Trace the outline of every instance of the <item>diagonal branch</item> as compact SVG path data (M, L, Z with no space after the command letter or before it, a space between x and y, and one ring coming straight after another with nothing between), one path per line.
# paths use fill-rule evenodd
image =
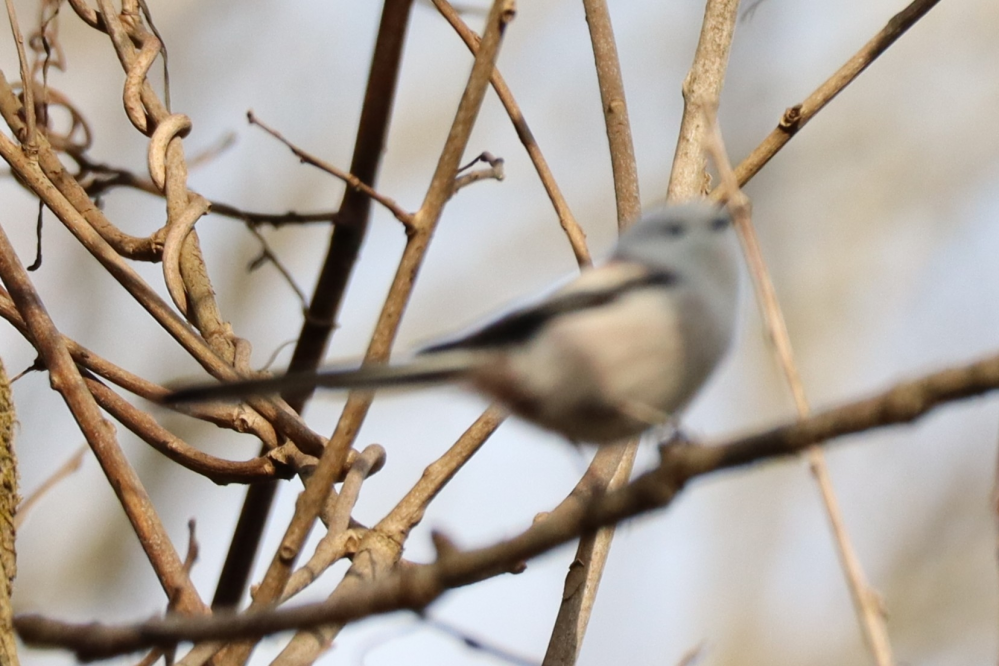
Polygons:
M101 414L63 340L49 316L14 251L5 232L0 226L0 276L36 344L49 372L52 386L62 397L87 440L119 500L169 599L176 601L178 610L195 613L207 610L184 569L183 565L140 480L120 449L112 426Z
M413 228L365 357L366 362L383 360L387 358L425 253L444 206L452 192L453 180L483 99L498 51L504 26L513 18L507 0L495 0L489 16L483 40L433 178L423 203L413 219ZM259 608L273 603L284 589L296 558L328 494L333 482L339 475L360 425L370 406L372 395L352 392L335 431L296 505L296 511L266 574L257 591L252 608ZM242 655L248 656L249 651L239 650Z
M422 205L413 218L407 243L365 356L366 363L383 361L387 359L429 244L444 207L453 192L454 178L487 88L505 27L513 17L512 0L495 0L486 23L483 39L434 174ZM372 402L372 393L351 392L333 435L296 505L296 510L263 580L257 590L251 609L258 609L276 601L286 585L299 552L329 494L333 480L340 475L344 462ZM252 651L252 643L241 643L228 650L225 658L234 663L243 663ZM355 557L355 563L366 560ZM355 580L349 576L344 581Z
M728 205L733 214L753 280L756 296L773 347L793 396L799 417L806 418L811 411L797 367L784 317L752 223L748 198L741 192L725 151L717 120L712 112L705 116L709 125L708 148L716 164L727 192ZM885 619L877 593L870 586L848 532L822 450L817 444L808 450L809 463L833 532L837 549L858 618L867 644L879 666L890 666L893 662Z
M369 220L371 198L349 187L344 193L337 215L338 226L334 227L325 259L288 368L289 372L303 372L317 368L324 356L336 323L349 279L358 258ZM349 172L369 186L374 186L384 148L393 106L412 0L386 0L383 7ZM251 486L248 490L213 600L213 607L232 607L238 604L243 594L277 487L273 482ZM284 396L295 411L301 412L312 392L300 392Z
M501 409L492 406L471 425L443 456L427 467L419 481L376 526L363 535L349 572L330 596L331 600L352 594L354 589L376 579L396 566L401 556L403 546L410 532L422 519L426 508L444 486L479 449L505 417ZM296 633L274 663L279 666L288 664L311 663L330 645L342 628L343 624L333 623ZM333 525L327 538L333 533Z
M132 393L156 403L171 392L167 389L140 377L114 364L68 337L63 335L63 340L73 360L81 367ZM252 433L266 443L268 450L278 447L277 435L272 425L261 417L257 412L242 405L209 404L184 407L183 412L197 418L234 431ZM34 343L29 331L6 291L0 286L0 316L16 328L30 343Z
M802 102L787 109L775 129L734 170L740 185L745 185L803 127L837 95L856 78L900 37L936 5L940 0L914 0L904 9L890 19L886 25L835 73Z
M379 193L355 175L345 171L293 144L280 133L263 122L250 110L247 114L248 122L252 125L256 125L286 146L302 162L313 166L341 180L351 188L364 194L377 202L387 209L402 223L408 226L411 222L411 215L400 207L395 201Z
M558 215L560 224L565 232L579 265L583 266L591 264L591 258L586 244L585 235L579 226L553 175L521 110L498 68L492 73L491 84L513 124L518 137L528 153L543 186ZM436 8L455 30L473 54L477 53L480 39L464 22L451 4L445 0L432 0Z
M87 377L86 384L97 403L115 419L160 453L181 466L205 477L217 484L260 482L291 474L280 474L274 462L264 455L245 461L230 461L203 452L191 446L162 426L147 413L135 407L100 381Z
M131 625L72 624L27 614L15 618L15 628L25 644L70 649L81 659L96 659L156 646L168 647L184 640L232 639L337 622L348 622L375 614L411 609L422 610L446 591L512 568L515 564L548 551L583 534L669 505L690 481L714 473L799 454L812 445L882 427L913 422L939 406L999 390L999 354L976 362L957 366L900 383L876 395L818 413L804 419L714 445L664 446L660 465L616 491L567 506L513 538L483 548L465 551L441 549L435 563L400 568L331 601L290 608L194 619L178 616Z

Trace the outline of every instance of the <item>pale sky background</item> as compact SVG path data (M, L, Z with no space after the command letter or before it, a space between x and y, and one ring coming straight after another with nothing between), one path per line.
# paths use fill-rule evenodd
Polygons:
M993 130L999 101L999 5L991 0L941 3L800 133L749 186L764 253L771 266L809 397L817 408L868 394L899 379L980 357L999 349L999 134ZM579 664L673 664L703 640L705 665L824 665L869 663L814 485L803 461L786 461L721 475L693 484L671 508L624 525L617 534ZM343 189L245 121L248 108L299 145L347 168L381 4L373 2L148 2L170 51L173 108L194 120L185 148L190 156L235 131L236 146L191 173L190 187L211 198L262 211L330 209ZM995 397L943 408L917 425L856 437L829 450L829 466L867 577L884 596L893 646L899 664L995 664L999 647L995 515L991 509L999 415ZM572 274L575 263L550 205L496 97L489 92L466 155L488 150L506 159L506 181L479 183L463 191L447 206L395 346L400 355ZM597 257L612 245L616 229L609 161L585 21L578 1L521 1L498 61ZM75 620L130 621L162 612L166 600L96 463L88 456L83 469L45 497L19 533L15 609ZM732 159L738 161L770 131L784 110L808 95L905 5L900 0L766 1L738 25L720 114ZM586 462L560 439L510 420L441 494L407 544L406 558L430 559L429 529L443 529L461 546L484 545L522 530L570 491ZM62 332L138 374L165 383L200 371L50 215L44 229L45 265L32 276ZM664 196L682 105L680 86L693 56L704 2L611 2L646 204ZM414 9L379 189L412 211L419 207L469 70L472 58L428 2ZM355 516L368 523L381 517L484 407L483 401L452 389L378 398L357 444L380 443L388 449L387 467L364 486ZM527 572L448 593L429 614L541 662L574 548L565 547L531 562ZM197 225L221 307L238 334L251 340L257 365L300 330L301 316L295 297L270 266L246 275L257 242L235 221L209 216ZM689 430L712 440L789 419L794 407L771 357L747 289L739 340L730 357L684 419ZM204 599L211 599L245 489L219 486L173 466L119 426L121 444L138 469L180 551L186 547L186 521L196 517L201 556L192 576ZM92 157L140 171L145 163L145 141L126 121L120 100L123 77L107 38L84 27L66 7L59 22L69 70L50 79L91 120L96 138ZM369 620L346 629L321 664L499 664L405 615ZM363 352L405 240L398 222L378 206L329 354L330 361L355 359ZM15 383L22 489L27 495L84 441L42 373ZM320 226L265 232L301 286L311 292L329 232ZM257 442L154 409L156 417L198 447L237 459L255 455ZM35 203L9 179L0 182L4 225L25 264L33 259ZM148 234L163 223L161 200L119 191L105 198L108 217L130 233ZM294 481L281 492L258 564L257 580L275 547L301 485ZM35 353L7 324L0 324L0 352L11 375L30 365ZM307 419L319 433L331 433L342 398L324 394L309 407ZM64 653L24 651L23 664L73 664ZM341 564L302 599L323 599L344 571ZM17 78L10 37L0 40L3 72ZM267 663L286 638L264 642L252 663ZM34 24L34 3L18 2L22 26ZM157 266L137 267L164 294ZM637 468L653 465L654 450L644 449Z

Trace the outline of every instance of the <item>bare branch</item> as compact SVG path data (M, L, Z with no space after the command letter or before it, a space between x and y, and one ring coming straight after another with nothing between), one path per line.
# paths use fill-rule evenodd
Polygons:
M504 159L496 157L488 152L483 152L468 164L458 169L459 176L455 180L453 189L455 193L467 186L475 182L488 179L493 179L501 182L505 178L504 167ZM480 162L485 162L490 165L489 168L480 169L466 173L462 173L470 168Z
M370 615L408 609L424 609L445 591L482 579L485 573L502 571L588 532L669 505L689 481L705 475L798 454L815 444L878 428L913 422L941 405L999 390L999 354L976 362L954 367L897 384L884 392L768 430L715 445L665 446L660 465L618 490L572 503L540 520L520 535L487 547L465 551L449 548L432 564L398 568L376 580L325 602L285 609L253 611L237 615L190 619L178 616L131 625L76 624L61 622L33 615L15 617L15 628L27 645L69 648L82 660L106 657L154 646L168 646L184 640L234 639L332 623L345 623Z
M89 448L85 443L68 459L50 475L30 494L21 501L17 508L17 512L14 518L14 526L17 530L24 522L29 512L40 499L60 482L70 476L78 470L82 464L83 458Z
M572 665L577 662L615 533L615 525L582 534L563 586L563 593L542 666ZM637 454L638 440L615 446L604 446L598 451L586 473L569 496L551 515L557 515L566 507L584 498L589 498L620 488L628 481Z
M705 121L708 127L706 146L719 170L754 283L756 297L770 337L787 382L791 389L799 416L803 418L809 415L810 409L796 364L784 317L752 223L749 200L740 190L723 144L721 133L713 110L709 108L706 112ZM822 450L816 445L808 450L810 468L818 486L835 539L837 548L854 604L855 610L869 648L879 666L891 666L893 660L884 616L878 595L870 586L848 532Z
M706 130L704 113L706 109L717 108L723 84L738 11L738 0L708 0L693 63L683 84L684 109L667 192L667 200L677 202L700 197L704 191L706 183L704 141Z
M262 440L268 450L276 448L278 444L277 435L271 423L263 419L260 414L244 405L209 404L176 408L178 412L239 432L251 432ZM63 341L75 362L110 382L153 402L160 402L170 391L162 386L152 383L121 368L63 335ZM0 315L16 328L34 345L31 335L6 291L0 288ZM312 447L322 448L324 439L303 425L290 437L305 450Z
M168 597L177 600L178 607L188 612L207 610L183 569L182 564L139 479L118 446L113 428L101 415L98 407L86 386L61 337L48 315L17 257L5 232L0 227L0 275L39 349L49 371L53 389L60 393L80 427L120 501Z
M332 599L351 594L360 582L369 582L398 566L403 545L412 529L420 523L429 504L462 467L479 450L486 440L502 422L506 416L500 408L493 406L486 410L462 435L443 456L426 468L420 480L375 527L362 535L350 570L330 597ZM297 663L307 663L316 659L332 642L342 628L342 624L334 623L313 628L307 632L299 632L282 652L280 658ZM331 521L330 535L334 526Z
M504 410L494 404L484 412L441 457L426 468L419 481L374 528L387 537L399 543L403 543L411 530L421 522L426 510L430 503L444 487L471 458L506 418Z
M184 562L185 571L190 573L199 556L200 551L200 547L196 538L196 522L193 518L188 521L188 547Z
M524 146L555 209L562 227L566 234L579 265L584 267L592 262L585 240L585 236L555 180L547 163L528 124L498 68L495 68L490 79L490 82L511 120L521 142ZM445 0L432 0L436 8L455 30L472 53L476 54L479 47L479 37L466 25L452 5Z
M303 313L307 311L308 306L305 294L295 281L289 270L285 267L261 232L257 229L255 224L247 224L249 230L261 245L261 254L249 263L248 269L252 272L265 262L271 263L296 295L302 308ZM264 365L269 367L270 362Z
M335 227L289 367L291 373L315 369L322 360L334 329L349 279L357 260L366 233L372 199L352 188L346 188L337 215L340 225ZM349 172L368 185L374 184L381 162L393 106L412 0L386 0L383 7ZM276 484L258 484L248 489L213 602L213 607L231 607L236 605L243 594L276 488ZM283 396L294 410L300 412L311 395L311 390ZM205 651L200 646L191 652Z
M498 661L517 666L537 666L537 660L528 658L514 653L505 647L493 644L481 638L476 637L450 623L445 622L437 618L423 617L422 622L426 625L443 633L463 643L467 648L477 651Z
M352 546L356 548L358 544L357 533L348 529L351 513L356 502L361 486L368 476L382 467L385 461L385 451L380 445L368 445L360 455L345 480L337 501L328 502L330 514L326 518L328 531L318 545L315 552L306 565L293 573L280 599L284 601L293 596L310 584L332 564L342 558ZM283 653L298 652L304 648L299 644L305 642L304 650L309 651L316 638L313 635L302 637L295 635ZM366 536L361 534L360 541L364 541Z
M885 26L835 73L802 102L787 109L774 130L734 169L739 185L744 185L803 127L837 95L854 80L901 36L937 4L940 0L914 0L904 9L890 19Z
M617 210L617 225L621 231L639 219L641 211L637 169L623 82L610 16L605 0L583 0L596 67L612 164ZM545 666L576 664L615 532L613 526L582 536L564 583L562 598L544 659ZM586 493L601 494L626 482L630 476L637 451L638 438L617 447L603 447L598 451L586 472L570 496Z
M510 19L506 0L496 0L491 11L482 45L474 64L454 122L423 204L413 219L414 232L410 237L365 357L366 362L384 361L387 357L413 287L417 273L444 205L452 192L453 179L479 109L498 49L503 28ZM371 403L371 394L351 393L337 427L297 505L295 514L282 541L279 551L259 588L252 608L258 608L275 600L283 589L290 574L290 568L324 502L333 480L337 477L362 420Z
M623 230L639 219L641 210L637 169L622 75L608 9L605 0L582 0L592 45L610 151L617 209L618 228Z
M33 78L24 47L24 40L16 16L13 0L5 0L8 17L18 56L24 101L26 131L24 135L17 137L27 146L33 150L36 140L36 113L37 109L34 98L34 91Z
M132 432L163 455L185 468L201 475L220 485L232 483L254 483L282 476L290 476L290 469L280 473L271 459L263 456L244 461L230 461L207 454L194 448L161 426L147 413L134 407L101 382L90 378L85 378L88 388L100 406Z
M71 158L80 166L79 180L87 195L96 198L117 187L124 187L161 197L165 196L149 178L145 178L127 169L93 161L83 154L70 154ZM264 224L276 227L294 225L335 222L338 216L336 211L328 211L305 213L290 211L283 213L268 213L244 210L224 202L209 200L211 214L241 220L249 224L257 225ZM197 157L190 161L192 166Z
M377 202L391 212L401 222L408 227L412 222L412 215L405 211L393 200L380 194L356 176L350 173L346 172L298 147L285 138L281 133L265 124L256 117L251 110L247 112L248 123L259 127L289 148L302 162L316 167L343 181L350 187L364 194Z

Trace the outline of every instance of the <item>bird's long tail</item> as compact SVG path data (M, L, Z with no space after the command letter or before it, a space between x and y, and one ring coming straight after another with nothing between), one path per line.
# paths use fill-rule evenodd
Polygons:
M166 404L237 399L255 395L263 395L322 387L347 390L434 384L463 377L471 371L477 361L475 353L458 352L433 354L418 357L407 363L398 365L370 365L354 369L334 369L311 372L292 373L278 376L219 384L197 385L179 389L166 396L162 401Z

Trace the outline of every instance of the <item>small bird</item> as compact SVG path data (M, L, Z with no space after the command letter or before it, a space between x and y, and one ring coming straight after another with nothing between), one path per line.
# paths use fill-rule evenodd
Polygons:
M583 271L579 277L536 304L504 315L465 336L426 348L405 364L369 365L356 369L332 369L180 389L166 397L166 403L227 399L315 387L354 389L459 382L499 401L516 415L579 443L607 444L634 436L676 417L704 384L726 352L733 336L740 290L737 246L729 213L722 207L703 201L677 205L660 205L647 211L637 223L623 233L606 263Z

